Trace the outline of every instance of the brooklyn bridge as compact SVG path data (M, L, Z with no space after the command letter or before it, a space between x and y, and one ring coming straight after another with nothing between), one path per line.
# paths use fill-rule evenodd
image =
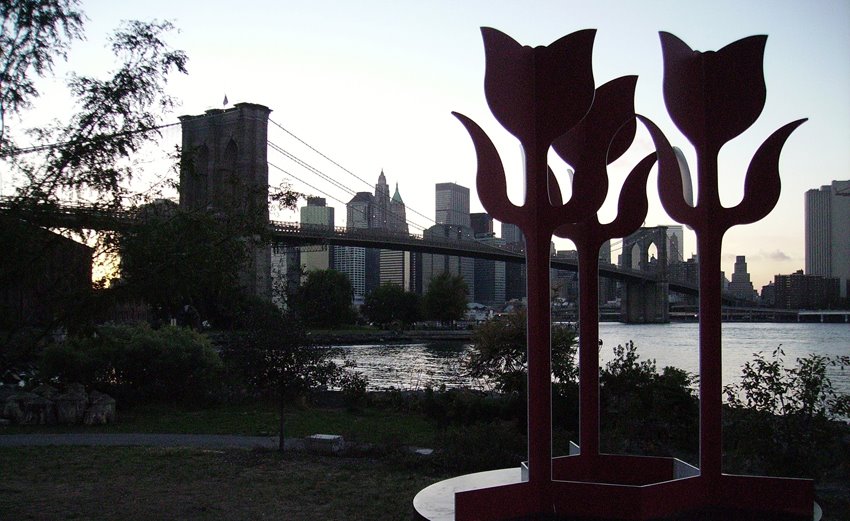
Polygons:
M211 110L202 115L181 117L183 158L179 185L180 207L192 210L205 210L226 208L230 211L257 211L266 216L268 235L276 246L346 246L415 252L516 263L525 263L525 254L521 247L503 247L474 240L456 239L380 229L312 225L268 220L268 174L270 163L267 157L268 149L280 148L268 139L269 109L261 105L242 103L231 108ZM683 295L698 295L696 284L673 277L667 269L664 226L640 229L623 239L621 265L599 262L600 277L617 280L621 287L620 320L628 323L669 322L669 296L671 292ZM67 204L51 205L24 205L26 215L16 206L17 215L39 226L101 230L131 227L142 218L138 210L106 211L95 206ZM271 264L260 255L259 261L252 263L250 276L259 281L270 281ZM577 272L577 260L554 255L551 260L551 269ZM11 212L10 200L0 200L0 212ZM651 247L658 256L657 262L649 263ZM645 270L631 269L634 265L651 267ZM735 301L731 296L723 299L731 304Z

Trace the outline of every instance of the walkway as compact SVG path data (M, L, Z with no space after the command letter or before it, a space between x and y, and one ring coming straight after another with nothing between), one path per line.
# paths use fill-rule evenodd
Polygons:
M214 449L236 448L241 449L278 449L278 437L225 435L183 434L91 433L64 433L62 434L0 434L0 447L51 446L138 446L161 447L184 447ZM304 445L303 439L285 439L285 450L303 449Z

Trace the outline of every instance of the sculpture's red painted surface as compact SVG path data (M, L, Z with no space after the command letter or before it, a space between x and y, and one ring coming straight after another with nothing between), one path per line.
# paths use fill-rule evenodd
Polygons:
M714 511L754 514L753 519L780 517L806 519L812 515L813 491L809 480L722 475L720 257L723 234L732 226L757 221L772 211L780 192L778 157L786 139L802 120L778 129L756 152L748 170L743 201L734 208L723 208L718 199L717 155L722 145L748 128L760 114L766 98L762 68L765 37L747 37L716 52L698 53L671 34L660 33L664 60L664 95L669 114L697 151L698 202L692 207L683 195L682 173L672 148L659 128L646 118L635 115L633 101L635 77L621 77L595 89L591 66L594 31L575 32L545 47L524 47L495 29L484 28L483 33L487 63L484 91L495 118L520 141L525 153L526 200L518 207L507 198L505 173L497 151L484 131L468 117L455 114L469 131L478 157L477 187L482 205L495 219L520 226L526 237L528 280L528 481L456 493L456 521L516 519L539 515L574 518L646 520ZM698 474L674 459L599 454L598 346L598 251L605 240L626 235L639 227L647 212L646 180L658 157L658 191L670 217L693 228L697 236L700 271L700 466ZM580 292L580 455L552 459L549 279L549 245L553 234L571 239L578 249ZM619 199L617 219L601 225L596 215L608 192L607 165L626 151L634 139L636 117L646 126L658 150L638 163L625 181ZM546 164L550 147L575 169L571 199L563 204L557 181Z

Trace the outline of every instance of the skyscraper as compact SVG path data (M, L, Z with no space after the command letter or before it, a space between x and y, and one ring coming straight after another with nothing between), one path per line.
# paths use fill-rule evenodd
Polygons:
M470 192L468 188L452 183L437 183L435 192L436 198L436 211L435 222L439 224L460 225L468 228L471 227L470 214Z
M666 225L667 231L667 260L668 264L671 264L684 261L684 240L683 225Z
M307 205L300 208L300 225L327 227L334 228L334 208L326 206L326 199L318 197L307 197ZM334 247L327 245L315 245L300 248L300 261L305 273L314 270L324 270L333 268L334 252Z
M380 254L380 284L391 283L399 285L406 291L414 291L414 286L413 274L415 257L411 251L389 250L381 249ZM386 217L386 229L391 232L407 234L409 230L406 218L406 210L396 182L395 191L391 199L388 199L388 211ZM376 199L378 192L376 187Z
M734 270L732 274L732 280L728 285L727 290L732 293L738 299L746 301L754 301L757 295L755 291L748 272L745 256L736 256L736 261L734 266Z
M352 285L354 295L353 299L356 304L363 303L367 290L367 273L368 273L366 248L345 246L336 249L334 259L334 269L343 273L347 276ZM372 194L368 192L358 192L346 205L347 218L345 227L350 230L355 229L369 228L372 216ZM375 255L373 271L377 269L377 256Z
M850 232L850 180L845 181L835 181L818 189L808 190L805 194L805 271L807 275L817 275L825 277L840 278L840 297L848 298L850 282Z

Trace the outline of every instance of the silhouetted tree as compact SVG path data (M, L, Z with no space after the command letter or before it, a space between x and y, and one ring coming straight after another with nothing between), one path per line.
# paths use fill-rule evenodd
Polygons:
M355 314L351 305L353 294L352 286L346 275L334 270L318 270L309 272L305 281L296 291L291 300L291 306L307 327L332 328L355 322Z
M443 272L431 280L423 299L424 309L426 318L443 322L448 322L461 319L465 314L467 307L468 286L462 277Z
M464 360L464 366L469 375L475 378L482 378L492 383L497 391L508 393L518 392L524 395L527 378L527 316L525 310L494 320L488 321L476 327L473 337L473 346L468 357ZM552 328L552 374L561 383L570 383L576 381L578 376L578 368L575 360L577 346L575 330L565 325L555 324Z
M399 285L392 283L385 283L375 289L366 296L362 312L368 320L382 326L386 326L395 322L405 325L409 325L421 318L421 306L419 297L414 293L404 291Z
M279 406L279 451L284 449L285 406L288 402L304 396L312 390L321 389L338 382L345 373L343 368L330 359L339 354L336 350L315 346L311 344L301 322L289 314L284 314L271 303L255 299L252 306L247 306L239 319L240 331L232 333L222 354L225 362L231 370L235 371L237 378L244 379L245 383L273 397Z

